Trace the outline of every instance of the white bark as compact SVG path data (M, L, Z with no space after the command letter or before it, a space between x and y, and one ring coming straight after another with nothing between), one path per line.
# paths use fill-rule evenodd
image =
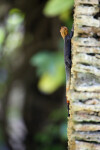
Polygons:
M70 114L68 126L68 130L69 150L100 150L100 7L99 9L100 1L98 0L75 0L74 22L74 35L72 41L72 58L71 81L70 90L68 94L68 99L70 99Z

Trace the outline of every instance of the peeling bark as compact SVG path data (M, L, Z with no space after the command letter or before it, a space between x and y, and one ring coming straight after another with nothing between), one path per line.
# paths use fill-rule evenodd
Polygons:
M98 0L75 0L74 24L74 35L72 41L72 62L71 77L71 81L70 90L67 94L67 96L70 100L70 114L68 126L68 130L69 150L100 150L100 1Z

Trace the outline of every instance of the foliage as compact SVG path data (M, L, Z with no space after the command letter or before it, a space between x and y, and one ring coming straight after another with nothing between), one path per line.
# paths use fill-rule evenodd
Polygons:
M65 12L71 8L72 8L74 0L48 0L48 2L47 2L45 7L44 10L44 14L48 16L56 16L62 14L64 12Z
M23 27L24 18L24 14L18 9L11 9L9 13L8 17L6 21L7 25L6 23L6 27L8 34L8 35L5 41L4 50L4 51L6 54L10 54L22 45L23 39L23 31L21 31Z
M20 10L16 8L14 8L10 10L3 23L0 24L0 54L2 51L2 55L0 57L0 61L2 58L2 61L0 73L0 97L1 99L4 95L7 88L7 83L9 76L9 71L12 69L8 66L11 62L11 65L14 65L16 62L15 58L16 54L19 51L23 41L24 37L24 21L25 17L24 13ZM39 79L38 84L38 88L43 92L47 94L51 94L57 90L60 87L65 84L65 68L64 64L63 47L63 41L62 44L57 47L62 51L58 51L52 52L48 51L40 50L41 52L33 56L32 57L30 61L31 65L36 67L36 72ZM48 121L44 127L42 132L38 132L36 135L34 139L38 144L39 142L39 150L64 150L64 143L65 143L67 139L66 128L66 120L67 112L66 108L61 106L62 108L57 109L52 112L48 118ZM43 12L47 17L51 16L49 17L59 16L60 19L64 21L65 25L67 24L67 25L70 30L72 22L71 13L71 9L73 5L73 0L48 0L44 8ZM12 117L13 115L18 116L19 114L15 108L9 108L7 112L8 117ZM0 127L0 136L0 140L3 144L4 142L4 134L3 136L1 125ZM60 40L59 44L62 41ZM2 56L4 56L3 60ZM10 62L8 62L8 58L9 60ZM4 149L0 147L2 150ZM34 36L33 34L32 37ZM0 105L1 107L1 102Z
M9 13L9 16L7 20L7 23L12 25L13 26L11 27L16 26L22 23L24 19L24 15L20 10L16 9L12 9Z
M14 56L16 51L18 54L18 47L19 49L21 45L23 40L23 35L24 37L23 31L21 31L23 27L24 18L24 14L18 9L11 9L8 14L6 18L5 19L5 24L3 21L0 25L0 63L1 61L0 68L0 99L4 95L6 90L8 81L10 77L10 69L9 67L11 60L12 62L13 54L12 52L14 52ZM9 61L8 63L8 58L10 58ZM14 60L13 63L14 65Z
M48 150L64 150L65 148L64 146L67 140L67 133L66 128L67 130L65 119L66 121L66 116L64 115L68 112L66 112L66 108L65 106L59 109L54 110L50 115L48 118L49 119L49 123L45 125L42 132L39 132L35 135L34 140L34 141L38 143L39 147L38 146L39 150L45 149ZM58 118L57 116L58 119L56 119L58 120L54 119L57 114ZM59 117L60 112L62 115L62 118L61 115ZM62 113L61 112L62 110Z
M52 93L57 90L60 86L64 84L65 80L65 71L63 57L63 53L59 52L54 52L56 53L47 51L45 52L41 52L35 55L31 58L31 64L37 67L37 75L41 77L40 78L38 84L38 88L43 92L48 94Z
M1 26L0 29L0 46L1 46L5 38L5 30L3 26Z

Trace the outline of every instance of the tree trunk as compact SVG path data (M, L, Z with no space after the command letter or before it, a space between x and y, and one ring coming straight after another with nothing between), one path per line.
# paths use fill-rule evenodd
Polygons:
M68 126L68 130L69 150L100 150L100 1L98 0L75 0L74 22L74 35L72 41L72 58L71 81L70 90L68 94L68 96L70 100L70 114Z

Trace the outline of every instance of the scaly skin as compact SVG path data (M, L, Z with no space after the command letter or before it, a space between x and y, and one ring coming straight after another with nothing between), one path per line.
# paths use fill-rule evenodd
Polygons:
M61 27L60 31L61 35L64 40L64 59L65 63L66 75L66 93L69 91L70 87L70 82L71 68L71 63L72 65L71 58L71 39L73 35L73 26L71 32L72 33L68 34L68 30L67 27L63 26L64 27ZM67 97L66 95L67 102L68 112L68 116L70 116L69 112L69 108L70 102Z

